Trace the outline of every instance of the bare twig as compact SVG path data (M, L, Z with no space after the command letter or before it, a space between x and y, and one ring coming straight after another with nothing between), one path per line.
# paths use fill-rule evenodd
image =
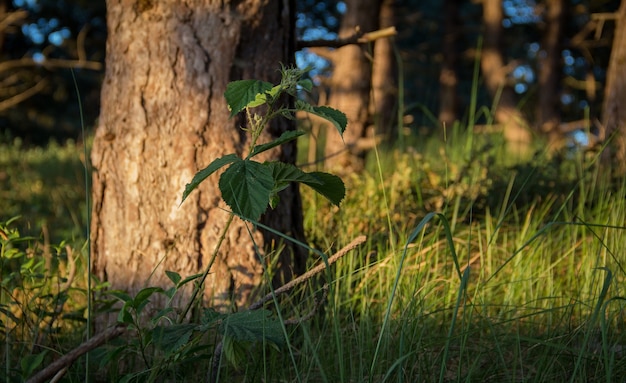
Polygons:
M103 64L99 62L95 61L75 60L61 59L45 58L41 61L37 61L31 58L26 57L20 59L10 60L0 63L0 73L17 68L42 66L47 69L62 68L75 68L93 70L97 71L103 69Z
M331 40L327 39L306 40L299 40L297 43L297 49L300 50L304 48L319 47L338 48L352 44L361 44L371 42L381 38L385 38L395 36L397 33L395 27L391 27L366 33L362 32L358 26L353 35L343 38L339 38Z
M14 106L35 95L44 89L48 82L46 79L38 81L33 87L29 88L24 91L19 93L4 100L0 101L0 112L8 109Z
M93 337L54 362L29 379L26 383L42 383L51 378L60 371L68 367L76 360L83 355L105 343L112 339L116 338L123 334L126 330L126 324L118 324Z

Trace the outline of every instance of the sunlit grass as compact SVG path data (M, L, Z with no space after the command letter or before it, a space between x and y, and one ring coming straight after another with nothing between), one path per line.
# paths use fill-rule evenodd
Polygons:
M339 261L330 272L312 280L280 304L284 318L307 314L328 275L333 285L327 301L312 320L288 328L292 351L253 348L246 362L237 369L225 362L220 381L392 382L439 381L549 382L560 381L617 381L626 375L624 324L626 249L626 183L610 178L597 162L574 152L551 158L540 152L528 162L515 161L486 137L467 137L457 132L445 139L408 137L403 148L381 148L378 157L370 156L365 173L345 177L348 194L340 210L306 188L302 188L307 237L311 246L331 254L360 234L368 235L368 242ZM0 151L1 208L3 221L21 214L18 223L40 243L41 226L47 225L52 239L84 239L84 195L80 151L72 145L29 150L6 144ZM50 355L62 354L76 345L80 336L63 332L79 331L84 304L80 279L73 290L59 290L69 275L68 252L63 244L47 255L40 249L30 253L45 288L37 290L34 284L24 284L21 303L10 301L5 284L3 302L49 321L50 317L32 303L67 295L56 330L47 332ZM19 330L6 331L2 358L16 366L22 356L37 355L35 327L22 324ZM203 380L207 366L199 366L198 371L180 371ZM3 283L8 283L9 263L3 263ZM46 267L46 257L54 262Z

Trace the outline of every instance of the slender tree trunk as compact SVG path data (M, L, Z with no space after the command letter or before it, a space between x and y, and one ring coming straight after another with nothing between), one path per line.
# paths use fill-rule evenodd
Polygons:
M504 137L511 150L520 154L525 154L532 138L525 119L517 108L515 95L512 88L507 83L508 69L504 60L501 47L502 25L503 15L502 2L498 0L483 0L484 42L481 59L481 68L486 87L496 103L495 116L496 122L502 125Z
M228 217L217 186L219 177L215 175L206 181L180 205L182 192L197 171L215 159L229 153L242 153L248 144L239 120L231 119L223 95L228 81L245 78L263 79L274 82L279 80L279 63L290 64L292 60L293 3L284 1L241 0L226 3L196 0L141 1L109 0L107 4L108 35L105 78L102 90L101 117L96 131L92 155L93 171L92 243L93 270L100 280L109 282L114 289L124 289L133 294L145 286L172 287L165 274L166 270L176 271L185 277L199 272L207 266ZM251 226L235 218L205 284L205 302L220 306L245 303L262 279L261 259L265 246L278 246ZM280 206L262 219L278 230L301 239L302 221L299 191L293 185L282 194ZM289 247L280 256L280 274L287 277L292 272L301 272L304 264L303 253ZM270 154L272 158L294 162L296 153L295 144L286 145ZM268 129L273 136L293 127L283 120Z
M616 26L607 76L604 95L603 108L603 126L606 133L604 138L611 139L610 146L610 150L604 156L613 159L614 169L617 175L622 175L626 174L626 62L626 0L622 0L621 4L617 13Z
M372 69L372 97L370 105L370 115L374 116L374 124L376 128L376 133L381 135L388 139L393 137L396 132L396 114L399 102L398 93L397 64L394 51L394 41L388 38L376 40L374 51L374 59ZM396 22L395 9L396 0L383 0L380 5L379 20L379 28L382 29L389 27L395 26Z
M343 136L343 141L337 132L333 129L329 129L327 137L326 148L327 163L328 167L342 173L361 170L363 166L363 153L358 146L360 140L366 136L368 125L370 121L368 110L370 101L371 79L371 62L367 55L368 46L356 45L346 45L336 50L333 56L333 71L330 87L329 105L344 112L348 119L348 127ZM347 10L342 20L339 36L344 37L353 35L357 27L366 32L378 29L378 18L379 0L346 0Z
M440 89L440 98L439 121L446 126L450 126L457 120L458 98L457 94L458 82L457 70L458 54L458 50L457 41L460 34L460 21L458 15L459 0L445 0L443 7L443 15L445 28L442 47L443 61L439 79Z
M548 137L550 146L559 146L563 140L563 136L559 130L559 125L561 121L560 114L560 90L561 66L561 44L565 11L565 4L564 0L552 0L545 3L546 7L542 46L542 50L539 55L538 70L539 102L537 108L537 124L541 132Z

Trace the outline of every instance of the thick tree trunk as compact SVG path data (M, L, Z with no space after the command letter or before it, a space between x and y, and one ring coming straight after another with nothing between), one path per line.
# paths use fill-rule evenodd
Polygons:
M561 43L565 10L564 0L553 0L546 3L545 17L542 44L542 51L539 56L538 65L538 70L539 102L537 106L537 124L542 134L547 136L551 147L559 147L563 141L563 135L559 132L560 116L560 101L561 55Z
M113 287L134 293L146 286L172 287L164 272L169 269L186 276L200 272L206 266L228 218L227 207L221 200L217 174L208 179L180 205L183 190L197 171L215 159L229 153L242 153L248 143L237 119L231 119L223 95L228 81L245 78L263 79L274 82L279 80L279 63L290 64L292 60L292 3L281 1L244 0L227 3L197 0L177 1L143 1L108 0L107 5L108 39L107 44L106 75L102 90L101 117L96 132L92 155L93 167L92 255L94 273ZM214 305L242 304L248 300L252 290L262 281L261 255L256 250L274 242L236 218L227 234L205 286L205 301ZM298 238L302 238L302 221L299 195L295 185L281 195L281 205L262 219L280 231ZM280 256L283 275L301 271L304 264L301 252L288 247ZM270 156L286 161L295 161L295 144L274 151ZM291 127L290 123L280 122L268 129L275 135ZM290 263L293 255L298 263Z
M451 126L457 120L458 98L457 94L458 90L458 78L457 74L458 50L457 41L460 34L460 21L458 16L459 0L445 0L443 7L443 15L445 28L442 47L443 61L439 79L440 93L439 121L446 126Z
M333 55L333 72L330 85L329 105L345 113L348 119L348 126L343 136L343 141L335 129L329 129L326 144L327 167L344 174L351 171L360 171L363 166L363 154L358 145L362 138L366 137L368 124L370 120L368 110L370 101L371 79L371 62L368 58L366 52L367 46L355 45L346 45L336 50ZM343 38L354 34L357 27L366 32L373 31L378 28L378 12L380 0L346 0L347 10L342 20L339 37Z
M374 116L375 133L389 139L393 137L396 132L396 113L398 106L398 101L397 64L394 51L394 41L389 38L383 38L376 41L374 49L374 59L372 69L372 97L370 105L370 115ZM379 20L379 24L378 28L382 29L395 26L396 22L395 0L383 0L380 5Z
M528 126L524 118L516 106L516 98L512 88L507 83L508 70L504 60L501 48L502 24L503 17L502 2L498 0L483 0L484 42L481 58L481 69L487 89L496 102L495 121L503 126L503 135L511 150L524 155L532 139Z
M603 108L602 114L603 120L603 126L605 130L605 137L600 137L611 139L610 149L605 156L610 157L613 161L615 171L617 175L622 175L626 174L626 110L625 106L626 102L626 0L622 0L620 7L617 13L616 26L609 65L604 95Z

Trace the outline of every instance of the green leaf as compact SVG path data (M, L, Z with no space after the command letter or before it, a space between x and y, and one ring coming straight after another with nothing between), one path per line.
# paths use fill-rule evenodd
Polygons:
M227 86L224 96L226 99L230 112L230 117L232 117L248 106L258 106L263 104L251 105L255 102L259 103L260 99L257 99L257 95L261 94L262 95L272 90L273 86L271 83L257 80L242 80L230 82Z
M130 325L134 324L134 321L132 315L129 311L129 302L126 302L122 308L119 312L117 320L121 323L129 324Z
M248 159L259 154L277 146L281 145L285 143L293 140L300 136L304 135L306 133L303 131L286 131L281 134L281 136L274 140L268 143L255 146L251 152L247 157Z
M180 282L177 286L177 287L181 288L179 287L183 286L191 281L195 280L203 276L203 273L199 273L187 277Z
M107 292L108 294L113 296L124 302L129 302L133 300L133 298L125 292L117 290L112 290Z
M297 85L301 86L302 88L308 92L311 92L313 86L313 82L309 79L302 79L297 82Z
M300 181L307 185L328 199L332 203L338 207L345 196L345 186L341 178L334 175L322 172L312 172L307 174L315 177L322 184L305 181Z
M336 128L342 137L345 130L347 126L347 119L346 115L342 112L333 108L325 106L313 106L306 102L301 100L296 100L296 109L299 110L314 114L327 120L333 124Z
M165 272L168 278L172 281L175 286L177 286L181 279L181 277L179 273L172 271L168 271L170 270L166 271Z
M291 182L300 182L310 187L328 199L332 203L339 206L345 195L345 187L343 181L338 177L327 173L319 172L315 172L307 173L296 167L295 165L277 162L271 162L263 164L270 168L275 181L275 186L272 192L272 197L285 188Z
M243 311L230 314L224 319L220 325L219 330L225 337L232 337L234 340L251 342L263 340L275 344L281 344L284 340L281 322L271 317L271 312L268 310L256 310L252 311Z
M222 343L223 347L222 349L225 357L235 368L239 368L240 364L246 359L246 346L244 342L238 341L229 336L225 336Z
M144 307L149 301L148 298L156 292L163 292L163 289L158 287L149 287L143 289L138 292L133 300L132 307L140 311L140 308Z
M225 156L217 159L212 162L204 169L197 172L190 183L186 185L182 198L181 205L188 196L199 184L216 171L222 167L226 165L234 162L240 159L234 154L229 154Z
M31 355L27 355L21 359L20 363L22 370L22 377L27 377L31 375L42 363L47 351L44 351L37 354Z
M253 220L257 220L260 216L267 208L274 183L271 172L267 167L257 162L249 160L238 160L229 167L221 176L219 182L219 186L224 200L231 208L235 213L247 219Z

